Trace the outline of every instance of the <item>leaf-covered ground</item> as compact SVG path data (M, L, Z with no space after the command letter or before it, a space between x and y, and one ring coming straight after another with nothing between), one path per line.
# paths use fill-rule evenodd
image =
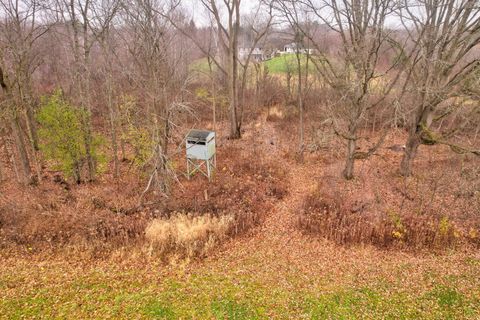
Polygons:
M119 259L90 265L82 261L10 259L2 261L0 276L0 317L4 319L38 318L101 319L111 318L118 319L145 318L168 319L372 319L411 319L415 318L434 319L478 319L480 315L480 259L471 255L458 253L439 256L414 257L406 254L384 253L369 249L343 249L324 244L323 255L312 258L307 250L304 257L309 262L291 261L292 257L245 246L239 256L228 253L186 266L181 264L166 267L152 260L142 263Z
M278 203L262 225L250 233L226 243L215 253L202 261L190 262L173 261L167 266L156 259L143 253L136 256L134 252L119 253L108 260L82 260L82 254L73 252L66 256L46 258L37 255L3 256L0 271L0 317L7 319L31 318L112 319L148 318L155 319L411 319L478 319L480 315L480 256L476 252L447 251L440 254L422 253L408 253L395 250L381 250L371 247L343 247L301 233L295 223L295 210L303 196L315 184L299 183L306 177L300 172L292 172L292 187L286 198Z
M264 141L253 133L242 140L257 139L271 159L283 159L288 165L288 193L275 204L260 226L241 236L228 241L205 259L194 261L173 260L168 265L149 253L147 247L113 251L111 258L94 259L79 250L49 256L45 253L30 252L27 245L24 253L0 250L0 319L262 319L480 319L480 253L470 249L448 249L435 253L424 251L383 250L369 246L341 246L312 235L305 234L299 229L297 217L305 195L314 191L322 174L318 161L307 161L296 166L293 160L285 160L281 150L275 149L279 142L268 140L274 135L267 132ZM242 142L230 142L241 146Z

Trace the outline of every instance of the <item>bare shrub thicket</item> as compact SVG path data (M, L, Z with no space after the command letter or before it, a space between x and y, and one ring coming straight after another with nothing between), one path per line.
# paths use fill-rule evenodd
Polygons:
M434 162L433 166L442 164L442 168L432 170L432 163L423 163L415 177L407 179L391 175L385 165L380 165L378 172L374 166L368 168L368 182L366 172L358 178L364 189L361 194L352 191L352 187L337 178L327 176L323 177L316 191L306 196L301 208L299 218L300 227L310 233L316 234L341 244L370 244L384 248L437 249L462 245L480 246L479 223L477 217L480 207L479 179L478 162L471 156L464 155L451 159L444 159ZM382 174L390 177L386 181Z
M174 255L192 258L202 256L225 238L244 234L263 222L274 202L286 196L285 170L274 164L266 164L260 159L250 160L251 154L236 148L227 148L222 156L222 165L216 173L216 180L208 185L202 177L195 177L189 182L185 181L182 188L175 188L165 201L154 204L150 195L145 198L150 202L141 210L130 210L136 200L136 189L121 190L107 183L88 187L79 185L70 185L58 175L51 177L44 176L44 188L26 192L20 192L12 199L0 195L0 246L4 248L29 248L33 251L54 250L83 250L99 256L109 255L121 248L140 249L151 246L153 253L161 257ZM141 185L141 176L129 181L129 185L136 186ZM13 194L11 189L2 189L8 194ZM45 191L49 196L45 198Z
M142 215L129 216L114 214L105 210L92 210L79 214L71 210L66 206L60 204L56 210L49 213L44 212L40 209L34 210L27 208L20 209L12 206L4 206L0 212L0 247L10 248L25 247L33 251L68 249L82 250L98 256L111 253L113 249L124 247L134 247L143 243L144 231L149 219Z
M475 235L460 235L459 230L448 218L431 214L420 215L416 214L402 215L393 210L380 213L360 213L339 203L346 198L333 199L325 197L323 194L317 193L307 197L304 206L304 211L300 218L300 225L309 232L314 233L340 244L370 244L382 247L441 248L455 245L465 241L475 240Z

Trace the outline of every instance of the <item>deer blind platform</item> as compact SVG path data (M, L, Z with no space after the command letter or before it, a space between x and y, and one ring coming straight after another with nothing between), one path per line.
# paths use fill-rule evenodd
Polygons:
M215 133L216 132L211 131L191 129L186 138L187 173L187 178L189 179L197 172L199 172L206 176L210 181L213 175L213 173L216 167Z

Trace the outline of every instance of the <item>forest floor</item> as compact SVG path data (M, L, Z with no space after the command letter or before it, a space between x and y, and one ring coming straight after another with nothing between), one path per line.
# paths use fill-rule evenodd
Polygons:
M169 319L403 319L480 319L480 253L471 249L448 249L438 252L381 249L368 245L342 246L301 231L298 226L298 215L306 195L313 192L322 178L341 169L341 161L320 165L316 154L307 154L302 164L287 155L282 147L289 138L279 139L272 124L253 123L241 141L229 142L241 148L247 148L254 143L262 146L262 161L276 161L287 169L288 194L273 205L264 222L247 233L224 243L205 259L190 261L172 260L168 265L154 258L122 250L106 259L92 259L84 260L73 255L17 254L8 251L0 253L0 319L40 318L68 318L129 319L146 318Z

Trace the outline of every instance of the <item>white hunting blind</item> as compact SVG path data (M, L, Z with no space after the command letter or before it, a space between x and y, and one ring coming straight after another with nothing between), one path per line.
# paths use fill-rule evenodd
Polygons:
M191 129L186 138L187 173L188 180L198 171L205 175L210 181L216 166L215 134L216 133L212 131ZM206 169L206 172L203 170Z

